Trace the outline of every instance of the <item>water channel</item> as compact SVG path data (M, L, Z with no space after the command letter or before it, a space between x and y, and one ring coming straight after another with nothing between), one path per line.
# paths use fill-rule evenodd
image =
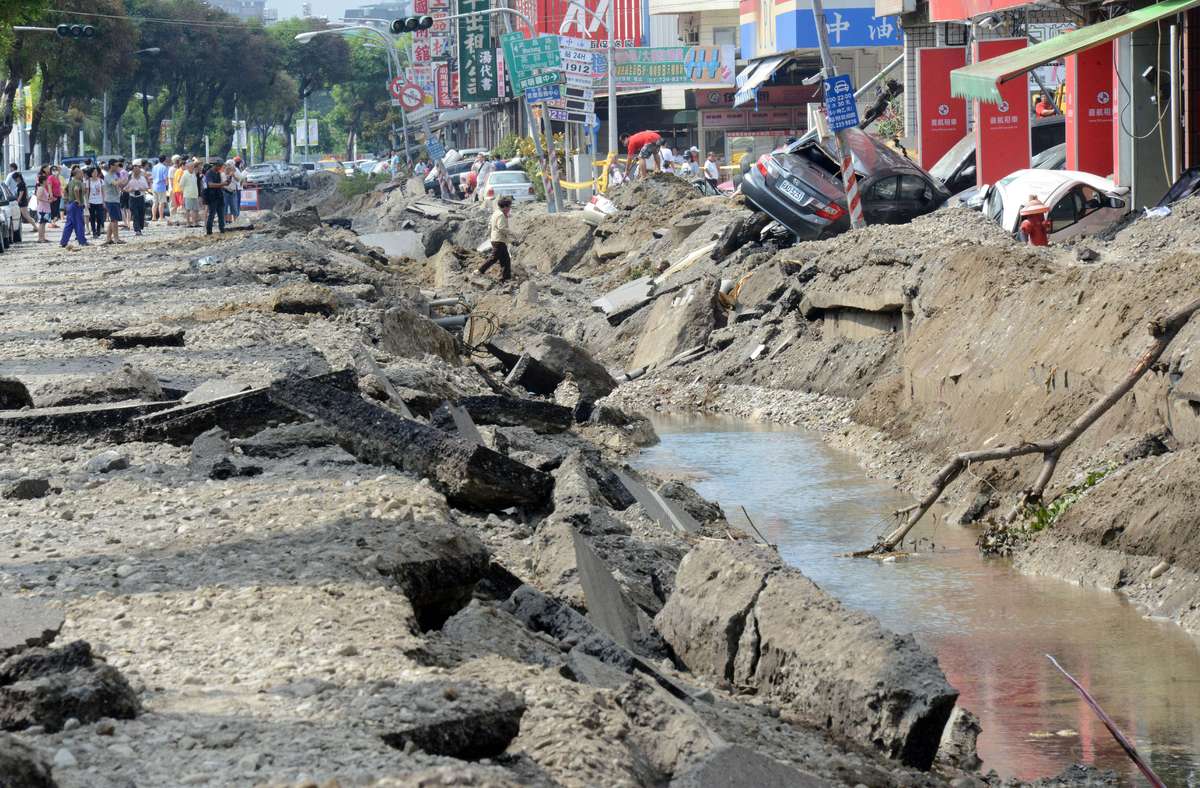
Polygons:
M1093 694L1170 786L1200 786L1200 642L1172 624L1148 620L1114 594L1016 573L1005 560L983 559L974 546L975 531L940 521L922 524L916 535L931 539L937 548L917 558L890 563L836 556L869 545L887 527L889 512L911 501L884 481L868 479L853 457L827 446L818 435L791 428L731 421L667 419L655 422L662 442L641 454L639 466L686 477L703 496L719 501L731 522L743 521L742 505L768 540L778 545L783 557L844 603L871 613L893 631L909 632L935 652L948 679L961 693L959 703L980 717L983 732L977 745L986 770L995 769L1001 776L1028 779L1054 775L1074 761L1119 771L1124 785L1144 783L1096 717L1043 655L1051 654Z

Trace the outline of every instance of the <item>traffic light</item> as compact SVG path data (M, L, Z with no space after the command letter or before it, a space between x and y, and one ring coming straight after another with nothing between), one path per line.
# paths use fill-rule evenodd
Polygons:
M81 25L77 24L71 25L65 24L61 24L56 27L56 31L59 36L65 38L90 38L95 36L96 32L94 27L90 25Z
M433 16L415 16L392 20L391 31L396 34L407 32L413 32L419 30L426 30L432 27L434 22Z

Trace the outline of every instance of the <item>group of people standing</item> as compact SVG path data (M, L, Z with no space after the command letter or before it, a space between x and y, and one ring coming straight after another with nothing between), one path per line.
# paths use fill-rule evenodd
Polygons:
M661 135L651 129L633 134L625 134L620 137L620 143L627 150L624 172L619 172L616 161L610 177L611 182L618 183L627 178L640 178L654 172L664 172L691 179L702 178L715 190L720 182L721 176L718 155L711 150L702 161L699 149L695 147L676 153L666 144Z
M60 247L73 250L89 245L88 236L97 241L104 232L102 245L126 243L120 237L121 228L141 236L149 221L192 228L201 227L201 202L207 207L206 232L211 235L215 221L220 232L239 217L244 173L240 156L225 162L204 163L197 159L176 155L169 158L161 155L155 162L137 158L126 167L126 159L118 157L94 164L89 161L66 168L58 165L44 165L38 170L33 190L13 163L5 182L15 194L24 222L36 227L38 243L50 243L46 230L59 228L59 218L63 219ZM78 245L69 243L73 234Z

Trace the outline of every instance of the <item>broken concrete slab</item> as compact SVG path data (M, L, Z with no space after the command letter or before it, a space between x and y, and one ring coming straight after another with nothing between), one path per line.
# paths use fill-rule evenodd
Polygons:
M626 672L633 669L634 655L615 641L582 615L564 603L540 592L529 585L522 585L504 602L503 609L510 613L532 630L545 633L570 646L577 647L594 658Z
M317 314L328 317L338 309L338 300L336 294L330 288L309 282L287 284L273 293L268 302L268 308L273 312L285 314Z
M662 644L648 618L625 594L614 578L609 567L577 530L571 529L577 570L587 606L587 617L610 636L615 642L636 653L662 652Z
M565 667L570 678L576 682L609 689L620 689L635 679L630 673L618 669L588 654L576 646L568 652Z
M7 376L0 376L0 410L7 410L33 407L33 400L25 384L15 378Z
M136 694L116 668L94 660L86 643L77 641L62 649L30 648L0 663L0 729L14 731L40 725L47 732L58 732L71 717L85 724L104 718L133 719L141 710Z
M129 429L130 439L161 440L181 445L188 445L203 432L218 426L232 436L239 437L255 433L269 422L291 422L296 420L295 412L271 400L271 387L258 387L239 393L190 405L179 405L133 419ZM316 376L310 379L321 384L348 391L356 391L357 376L353 370L347 369Z
M369 393L369 385L377 385L381 393L377 398L386 401L406 418L413 418L413 414L404 400L381 366L377 363L371 351L361 343L356 343L349 351L354 361L356 370L360 377L360 387Z
M806 290L799 308L802 315L809 321L820 317L823 311L833 309L851 309L869 312L900 312L906 302L903 293L899 291L874 293L842 291L823 292L816 290Z
M771 548L739 542L701 542L680 563L672 595L656 618L657 627L683 664L693 671L758 689L800 717L914 767L929 769L958 694L948 683L934 656L918 646L912 637L888 633L870 616L844 607L796 569L786 566Z
M119 368L90 377L52 377L34 386L31 394L37 407L60 407L133 401L159 401L166 398L162 386L154 375L130 364L124 364Z
M122 325L97 323L79 325L60 331L60 338L64 340L70 340L82 338L93 339L105 339L126 326Z
M458 365L460 361L456 343L452 335L432 321L411 310L400 307L395 307L383 313L381 330L380 347L387 352L399 357L421 359L427 354L436 356L450 364Z
M37 600L13 597L0 597L0 660L31 647L46 646L56 638L65 621L64 614L59 610L52 608Z
M84 438L103 440L127 440L127 427L139 417L172 408L173 401L150 403L127 403L49 408L36 408L0 413L0 439L10 441L20 438L35 438L40 442L57 444L72 443Z
M50 492L51 488L49 480L45 478L26 477L7 484L0 488L0 499L9 500L31 500L44 497Z
M424 630L437 628L467 604L476 585L485 575L491 557L482 543L472 532L451 524L408 521L393 524L399 531L397 545L380 555L375 567L380 574L395 582L411 603L419 625ZM345 523L348 533L353 533L362 521ZM369 524L387 526L387 521L371 520Z
M309 206L288 211L279 216L277 234L281 236L292 232L307 233L316 228L321 226L321 220L316 206Z
M640 307L652 299L655 287L652 277L647 276L632 280L609 292L591 302L593 307L609 316Z
M559 669L566 662L560 644L550 636L530 630L511 614L497 607L472 599L468 605L446 620L440 631L442 636L459 643L468 648L498 655L521 662Z
M0 734L0 774L4 779L3 785L7 788L57 788L57 784L52 777L51 768L35 749L9 734Z
M822 788L829 784L828 780L820 779L740 745L726 745L713 750L671 780L668 788L710 788L717 785L723 788Z
M153 323L125 328L110 334L106 340L111 349L129 349L137 347L180 347L184 345L185 330L181 328L172 327L159 323Z
M305 449L325 447L336 445L336 432L326 426L309 422L296 424L288 424L268 428L246 438L235 440L233 444L240 448L243 456L252 457L281 458Z
M417 710L415 720L392 723L381 735L384 742L399 749L411 745L431 755L438 755L472 761L500 756L519 732L521 719L525 711L525 704L516 694L505 690L497 690L475 682L447 682L404 685L402 708Z
M209 379L187 392L180 401L182 404L193 405L217 400L247 391L252 388L251 384L229 379Z
M130 468L130 463L128 457L118 451L109 449L102 452L89 459L84 466L84 470L90 474L101 474Z
M551 434L564 432L570 428L574 421L571 408L540 400L494 395L478 395L460 398L456 403L467 412L476 424L530 428L540 434Z
M411 230L370 233L359 236L359 241L367 246L380 248L389 257L398 257L416 260L425 259L425 248L420 234Z
M706 277L675 292L659 296L647 316L643 331L629 364L630 368L647 367L665 362L690 348L703 347L711 331L726 324L725 312L718 301L719 281L714 277Z
M364 462L391 465L429 479L455 506L477 509L502 509L511 506L544 504L549 497L553 479L547 474L516 462L489 449L452 438L436 428L421 424L364 401L361 397L312 380L281 383L269 390L271 402L332 427L341 446Z
M540 334L524 347L531 358L563 379L570 376L579 387L584 401L593 402L606 396L616 388L616 382L606 368L594 359L587 350L561 337L550 334Z
M493 343L486 343L485 349L503 363L507 372L503 383L505 387L520 387L531 393L547 396L552 396L557 388L563 383L563 377L532 358L528 352L511 353Z
M655 491L640 483L623 470L615 470L614 474L628 492L642 507L648 515L666 529L680 533L697 534L701 529L700 524L684 509Z
M241 476L255 476L262 472L262 467L234 462L233 448L227 433L219 427L215 427L198 436L192 443L189 462L189 467L192 472L205 478L220 480Z

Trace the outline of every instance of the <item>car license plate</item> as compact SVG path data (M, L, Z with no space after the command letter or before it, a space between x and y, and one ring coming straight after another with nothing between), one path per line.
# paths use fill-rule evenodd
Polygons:
M808 200L808 196L802 192L799 188L789 181L785 179L781 179L778 183L778 187L779 191L795 203L802 205Z

